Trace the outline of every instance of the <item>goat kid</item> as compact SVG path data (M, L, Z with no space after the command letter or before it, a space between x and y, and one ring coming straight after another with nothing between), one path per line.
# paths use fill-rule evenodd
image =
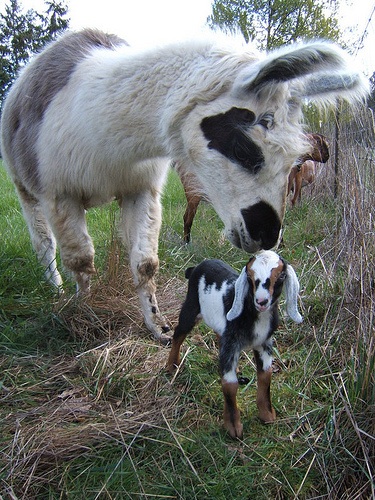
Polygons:
M206 324L215 331L219 339L219 364L221 375L222 390L224 395L224 426L232 438L242 438L243 428L236 400L238 385L236 370L241 350L248 347L253 349L257 370L257 403L260 419L266 423L275 421L276 415L271 403L270 388L272 369L272 336L279 324L278 311L278 300L285 282L287 314L297 323L302 322L302 317L298 311L297 303L299 290L298 279L292 267L273 251L261 251L247 263L240 275L225 263L219 260L205 260L194 268L187 269L186 276L189 280L187 295L179 316L179 320L173 336L171 349L166 368L172 373L180 364L180 349L184 340L199 319L203 319Z

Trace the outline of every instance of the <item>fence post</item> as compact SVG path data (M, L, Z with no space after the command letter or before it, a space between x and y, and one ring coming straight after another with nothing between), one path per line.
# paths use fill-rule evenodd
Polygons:
M338 184L339 162L339 130L340 112L340 108L338 100L337 105L335 113L335 121L334 144L334 198L336 199L338 195Z

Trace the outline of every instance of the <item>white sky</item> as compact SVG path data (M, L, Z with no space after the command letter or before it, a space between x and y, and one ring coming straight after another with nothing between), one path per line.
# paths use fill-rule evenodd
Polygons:
M65 0L69 7L70 28L75 30L85 27L96 27L117 34L126 40L132 45L141 46L157 44L172 40L195 37L208 29L205 26L207 18L211 12L211 4L213 0ZM368 21L375 6L375 0L340 0L342 8L341 28L352 28L355 32L354 40L358 40L364 32ZM375 13L368 29L368 34L364 41L365 47L357 55L358 63L370 77L375 70ZM33 8L37 11L43 11L44 5L43 0L19 0L24 9ZM0 0L0 8L3 12L1 5L5 4L6 0Z

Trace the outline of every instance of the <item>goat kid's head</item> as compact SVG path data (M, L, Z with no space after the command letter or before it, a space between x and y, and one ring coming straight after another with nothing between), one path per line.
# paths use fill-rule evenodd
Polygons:
M287 313L295 323L302 323L302 317L298 310L298 304L299 282L294 269L282 259L279 255L272 251L261 251L253 258L248 263L243 269L235 284L235 298L231 309L227 314L227 318L230 322L242 313L245 301L249 296L253 301L254 307L259 312L267 311L279 298L285 282L286 302Z
M318 42L303 45L296 45L270 53L263 60L242 62L241 69L233 81L228 80L220 86L226 89L208 100L203 99L194 106L183 126L182 135L187 159L207 196L225 225L225 234L232 244L250 253L263 249L271 249L277 244L286 205L287 180L292 164L312 146L303 131L301 121L302 103L308 100L327 104L334 103L339 96L353 102L362 100L368 91L367 81L361 74L351 70L343 51L330 43Z

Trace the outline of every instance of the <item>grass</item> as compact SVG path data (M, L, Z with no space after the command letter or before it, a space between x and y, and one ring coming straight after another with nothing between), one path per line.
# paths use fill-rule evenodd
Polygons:
M92 295L84 302L58 300L43 282L43 273L36 261L11 183L0 168L0 343L0 495L5 499L137 499L150 498L201 499L310 499L314 498L347 499L374 498L375 429L374 338L374 178L370 148L363 155L363 145L351 138L344 141L339 199L333 200L330 189L332 182L330 165L325 167L327 175L303 191L303 203L286 214L281 254L294 265L301 282L301 305L305 323L297 326L284 319L276 336L272 396L279 420L273 425L263 425L258 421L255 400L255 371L251 353L243 353L239 367L251 382L240 388L238 398L244 426L244 440L231 441L222 428L222 397L217 369L217 348L214 335L203 325L197 327L184 346L184 366L173 380L164 371L168 351L152 340L144 329L123 250L116 237L115 222L117 214L115 205L88 212L89 227L96 246L98 275L94 278ZM159 306L174 325L186 288L183 269L207 257L219 257L240 270L247 256L222 239L220 222L210 205L201 203L193 228L191 245L182 244L182 215L186 204L178 177L171 171L163 199L164 215L160 241Z

